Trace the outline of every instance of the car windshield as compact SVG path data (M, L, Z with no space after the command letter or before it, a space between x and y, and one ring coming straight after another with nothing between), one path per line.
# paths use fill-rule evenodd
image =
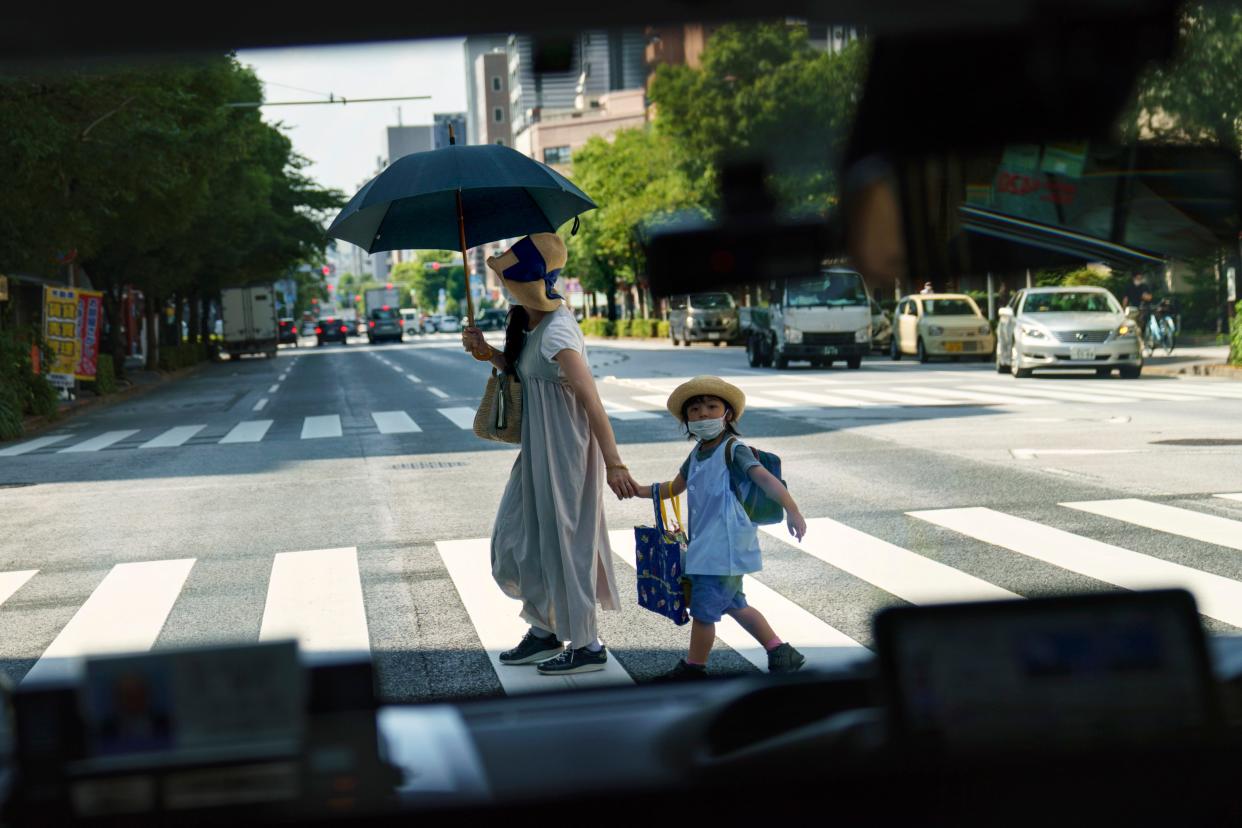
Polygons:
M1027 295L1022 312L1029 314L1079 312L1108 313L1121 313L1121 308L1110 295L1093 292L1038 292Z
M695 294L689 297L689 304L692 309L727 309L736 307L733 297L729 294L725 293L711 293L709 294Z
M978 316L978 310L967 299L924 299L922 303L925 316Z
M790 280L786 287L786 301L789 307L804 307L823 306L836 307L869 305L869 300L860 274L849 272L826 271L818 277Z

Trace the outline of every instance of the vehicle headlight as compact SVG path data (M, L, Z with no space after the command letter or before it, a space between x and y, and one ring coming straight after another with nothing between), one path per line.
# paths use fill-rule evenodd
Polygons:
M1134 326L1126 324L1123 324L1116 329L1115 335L1119 337L1131 337L1136 335L1136 331Z
M797 329L786 327L785 330L785 339L790 344L800 344L803 340L803 332Z
M694 327L697 323L695 316L687 315L685 323L687 327Z
M872 335L871 327L867 326L856 331L855 336L855 343L865 343L870 342Z
M928 329L929 335L934 336L940 336L944 334L944 327L937 325L930 325Z
M991 329L989 325L984 324L979 326L978 331L979 335L986 335L991 333Z
M1045 339L1049 337L1041 330L1033 326L1027 325L1023 325L1021 328L1022 334L1026 337L1034 339Z

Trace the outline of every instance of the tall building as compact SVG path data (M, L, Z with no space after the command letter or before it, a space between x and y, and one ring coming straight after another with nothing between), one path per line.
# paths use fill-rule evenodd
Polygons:
M511 121L509 86L509 61L507 51L483 53L477 57L469 82L474 91L475 107L473 122L477 125L473 143L500 144L508 147L513 145Z
M459 145L464 145L468 143L466 113L459 112L457 113L437 113L433 115L433 148L438 149L450 145L449 126L451 125L455 142Z
M465 38L463 47L466 84L466 107L467 137L463 143L476 144L485 142L480 136L480 122L478 118L479 106L477 98L481 90L475 83L475 70L478 58L487 53L506 52L509 37L508 33L491 35L472 36ZM504 74L507 86L507 67Z
M387 128L387 157L383 164L385 166L406 155L418 152L428 151L435 148L435 140L434 127L430 125L415 125L413 126L391 126Z

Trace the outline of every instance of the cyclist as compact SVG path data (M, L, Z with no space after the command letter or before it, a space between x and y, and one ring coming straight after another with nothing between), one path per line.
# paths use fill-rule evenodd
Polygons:
M1132 281L1125 291L1122 300L1124 308L1135 307L1139 308L1139 317L1137 321L1138 332L1141 338L1146 337L1148 329L1148 322L1151 312L1152 290L1141 272L1133 272Z

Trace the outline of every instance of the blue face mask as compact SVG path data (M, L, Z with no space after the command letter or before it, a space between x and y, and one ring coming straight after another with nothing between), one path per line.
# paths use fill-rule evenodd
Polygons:
M690 433L699 440L705 441L709 441L714 439L724 432L725 428L725 421L723 417L721 418L690 421L686 424Z

